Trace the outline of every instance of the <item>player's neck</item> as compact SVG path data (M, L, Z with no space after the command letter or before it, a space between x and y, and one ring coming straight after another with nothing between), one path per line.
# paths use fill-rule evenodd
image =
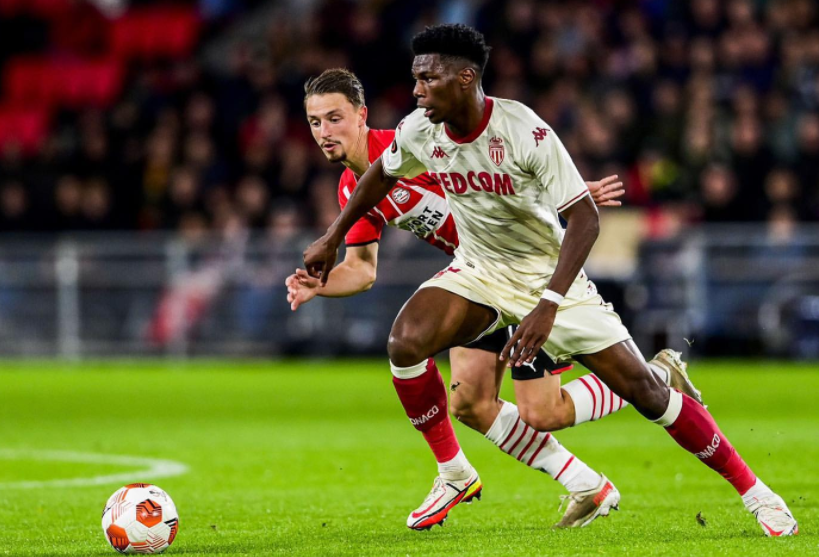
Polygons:
M344 161L343 164L348 168L357 176L362 176L370 166L368 144L369 128L363 125L360 132L355 145Z
M445 125L452 134L458 137L466 137L480 125L484 115L486 103L486 96L482 89L478 89L473 95L468 96L466 101L463 105L463 109L456 114L450 119L446 121Z

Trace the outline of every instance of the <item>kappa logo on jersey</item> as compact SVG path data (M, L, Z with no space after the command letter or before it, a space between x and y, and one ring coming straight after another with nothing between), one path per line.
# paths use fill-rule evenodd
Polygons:
M492 137L489 141L489 155L492 161L498 166L500 166L504 159L505 155L505 149L503 145L503 139L496 137Z
M399 204L403 204L410 200L410 192L403 188L397 187L392 190L390 195L395 202Z
M716 452L720 444L720 437L715 433L711 444L707 446L704 450L695 454L698 458L703 459L709 458L713 456Z
M449 267L445 269L440 271L433 276L433 278L438 278L445 274L445 273L450 272L457 273L461 271L460 269L452 267Z
M539 142L545 138L549 131L548 129L539 127L532 131L535 140L536 146L539 146Z
M449 155L443 151L443 149L439 146L435 146L432 153L431 158L435 159L436 158L445 158L443 157L449 158Z
M468 190L485 193L494 193L498 195L516 195L513 185L511 176L508 174L469 171L466 176L456 172L448 173L443 172L439 173L430 172L429 175L437 182L443 186L446 191L459 195L467 193Z
M390 151L392 155L396 153L398 148L396 140L394 140L391 145Z

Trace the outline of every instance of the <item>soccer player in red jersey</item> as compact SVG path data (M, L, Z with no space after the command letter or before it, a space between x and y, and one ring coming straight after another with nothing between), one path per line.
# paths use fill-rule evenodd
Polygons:
M391 331L388 348L393 373L418 373L430 368L429 359L442 350L467 344L510 323L521 323L504 348L500 358L516 368L531 364L543 350L555 360L577 359L646 418L662 426L678 444L723 476L736 490L767 536L796 535L799 526L782 499L756 477L701 403L658 380L632 342L629 333L581 270L599 232L599 214L568 154L552 129L527 107L514 101L485 96L481 82L489 51L480 32L463 25L440 25L427 28L413 38L415 90L419 108L398 125L393 143L364 173L344 210L325 235L305 250L306 271L326 284L344 234L399 182L427 172L443 185L458 230L459 244L453 264L421 286L400 312ZM555 395L558 384L545 378L515 382L521 416L530 425L544 429L539 413ZM558 216L567 220L564 232Z
M505 452L534 468L548 472L572 492L571 504L560 525L579 527L616 504L617 494L613 488L608 500L596 497L609 483L564 449L549 433L538 433L522 423L515 432L508 429L521 420L516 405L497 399L505 367L497 358L508 336L503 329L465 347L454 347L450 353L453 369L451 410L459 420L488 437ZM331 297L350 296L366 290L375 282L379 238L385 224L413 232L416 236L451 255L458 244L457 232L441 186L426 174L401 182L345 235L347 253L344 262L333 270L332 279L324 286L301 269L287 279L288 299L293 311L317 295ZM367 128L363 89L357 78L347 70L333 68L305 84L305 109L315 139L330 162L340 162L347 167L340 179L338 195L341 208L345 206L360 176L394 140L394 130L374 130ZM418 377L394 377L395 387L413 424L423 432L439 461L442 487L450 483L449 494L426 512L429 502L408 518L410 528L425 528L441 522L469 483L480 485L459 447L446 412L446 392L437 369L424 370ZM566 385L566 392L549 412L558 423L572 425L598 418L625 407L622 400L610 393L605 405L601 382L589 374ZM619 205L622 184L614 176L587 184L599 205ZM568 365L557 366L544 355L522 380L564 370ZM662 352L654 368L665 380L675 376L674 364Z

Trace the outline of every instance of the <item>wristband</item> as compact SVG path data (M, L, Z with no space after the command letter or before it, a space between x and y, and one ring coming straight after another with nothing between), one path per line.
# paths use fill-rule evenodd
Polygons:
M541 299L553 302L559 306L562 302L564 300L564 296L554 291L547 288L543 292L540 297Z

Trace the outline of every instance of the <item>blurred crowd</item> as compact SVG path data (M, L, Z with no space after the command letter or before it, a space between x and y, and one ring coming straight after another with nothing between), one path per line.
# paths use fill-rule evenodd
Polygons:
M534 0L326 1L279 3L263 11L268 17L262 36L233 43L220 65L205 65L203 56L181 60L162 60L131 65L121 97L109 108L59 112L40 151L29 156L8 142L0 153L0 229L7 231L45 231L135 229L176 229L188 235L239 226L287 234L302 226L327 226L337 215L337 180L343 168L330 165L312 141L303 111L303 81L329 67L350 67L365 83L371 128L391 128L412 108L409 39L425 25L445 21L469 22L482 30L493 48L484 84L487 94L525 101L559 134L586 180L617 172L627 185L626 205L642 208L659 224L652 230L659 235L675 230L674 223L766 221L778 225L819 220L819 6L814 0L729 0L553 1ZM266 6L235 3L231 12L212 19L201 37L199 51L241 25Z

